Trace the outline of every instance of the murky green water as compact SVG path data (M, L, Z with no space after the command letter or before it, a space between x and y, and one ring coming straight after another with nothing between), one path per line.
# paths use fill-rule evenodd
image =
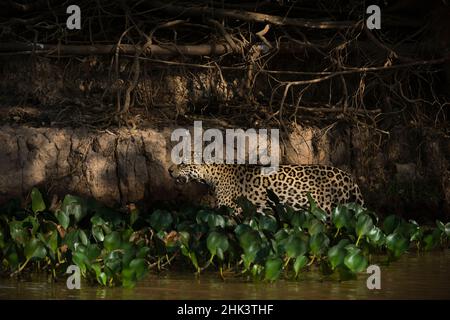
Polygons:
M173 274L162 276L150 275L133 289L113 288L103 288L92 286L82 283L82 290L68 290L64 280L57 283L47 282L46 277L40 276L33 277L32 281L20 281L12 279L0 279L0 299L154 299L450 299L450 250L419 254L411 253L404 256L398 261L387 266L381 266L381 290L368 290L366 286L366 275L361 275L355 280L341 282L329 280L321 280L316 277L306 275L301 281L279 281L275 283L257 283L235 279L221 280L216 275L203 275L198 278L191 274Z

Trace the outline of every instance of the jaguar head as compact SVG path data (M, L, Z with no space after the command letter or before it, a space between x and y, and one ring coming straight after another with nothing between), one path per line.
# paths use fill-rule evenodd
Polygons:
M206 169L204 165L194 164L180 164L178 165L173 165L168 169L170 174L172 178L176 179L176 183L186 183L190 181L198 181L206 184Z

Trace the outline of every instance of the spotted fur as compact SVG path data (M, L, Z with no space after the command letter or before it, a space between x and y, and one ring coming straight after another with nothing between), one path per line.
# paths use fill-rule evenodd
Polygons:
M258 207L260 211L268 207L267 200L267 189L271 189L279 198L281 202L291 206L295 209L308 208L307 194L310 193L320 208L330 213L333 207L341 203L355 202L363 205L364 203L359 187L353 180L351 175L338 168L322 165L280 165L277 171L270 174L262 174L260 166L216 164L182 164L177 166L172 166L169 170L171 176L181 182L186 183L191 180L205 183L213 188L218 206L224 205L232 208L237 209L235 201L239 196L244 196Z

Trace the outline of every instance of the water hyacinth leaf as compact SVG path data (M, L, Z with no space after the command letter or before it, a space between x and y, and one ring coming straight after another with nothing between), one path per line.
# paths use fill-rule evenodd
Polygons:
M58 247L58 234L55 230L51 232L47 239L47 245L50 250L54 253L55 253Z
M41 240L40 240L36 238L32 238L29 242L27 242L24 248L24 253L26 258L29 259L33 258L42 259L46 256L47 252L45 247Z
M38 230L40 225L37 218L33 216L29 216L22 220L22 226L26 229L34 236Z
M24 244L28 241L29 235L28 231L22 226L22 222L13 220L14 221L11 221L9 225L10 233L11 238L16 242L23 245Z
M100 226L94 226L92 229L92 234L97 241L99 242L103 242L105 237L103 232L103 228Z
M325 211L318 207L316 202L313 198L310 193L307 193L308 200L310 205L310 211L314 216L314 217L320 221L325 222L327 221L327 215Z
M134 272L136 280L139 280L144 277L147 271L146 263L144 259L142 259L136 258L138 259L134 259L130 262L129 267Z
M305 211L301 211L292 215L291 221L291 225L294 227L298 227L303 228L308 224L311 218L309 212Z
M283 264L282 259L277 257L278 258L271 258L266 261L265 266L265 280L273 281L278 279L282 271L282 266Z
M105 272L101 272L98 276L98 278L97 278L100 284L104 285L105 286L106 286L108 277L107 276Z
M374 245L381 246L383 243L384 245L385 237L385 236L383 232L378 227L374 226L369 232L367 235L367 237L371 243L376 244Z
M386 238L386 245L388 249L389 250L393 253L394 257L398 257L404 253L409 247L409 242L407 238L406 239L403 235L396 233L395 233L388 235Z
M436 220L436 224L438 227L438 229L448 237L450 237L450 222L449 222L445 224L438 220Z
M65 212L61 210L56 210L55 215L57 219L59 224L65 229L67 229L70 223L70 219L69 215Z
M337 244L329 249L328 252L328 259L330 263L333 270L337 267L343 264L344 264L344 260L347 254L347 250L341 245Z
M223 228L225 227L225 220L223 216L216 214L209 214L207 217L207 221L209 228L213 229L218 227Z
M82 244L86 246L87 244L88 246L89 241L86 234L83 230L80 229L79 232L79 238Z
M330 241L328 237L323 233L318 233L311 236L309 246L310 246L310 250L313 255L318 256L327 249L328 246Z
M275 217L271 215L263 215L259 216L259 226L261 230L266 230L270 232L275 233L278 229L278 227L277 222Z
M90 262L94 261L100 256L101 252L101 250L97 244L87 244L85 252L86 256Z
M31 192L32 207L32 211L35 213L41 212L45 210L46 208L41 192L36 188L34 187Z
M425 250L430 250L435 248L439 243L442 233L443 232L439 229L434 229L434 231L430 234L426 235L423 240L424 240L425 246Z
M346 206L339 205L334 208L333 209L331 213L331 220L337 229L342 229L340 228L347 227L347 229L350 225L350 217L348 209Z
M207 221L207 219L210 213L210 211L206 210L200 210L197 212L196 219L197 224L200 224L204 222L206 223Z
M121 236L119 232L115 231L114 231L109 234L105 236L103 242L104 248L108 250L108 251L112 251L116 249L119 249L121 244Z
M249 248L253 245L259 244L261 241L261 239L258 232L254 230L249 230L244 232L239 236L239 240L241 247L245 250Z
M296 278L297 277L301 269L306 266L309 260L306 256L302 255L296 258L293 266L295 274Z
M439 229L443 232L445 232L445 226L440 220L436 220L436 224Z
M410 236L410 241L421 241L423 237L423 230L415 220L409 220L409 222L412 226L413 228L412 232Z
M450 238L450 222L449 222L445 224L444 231L447 237Z
M359 216L359 215L367 211L366 210L366 209L360 205L356 203L352 202L344 205L349 210L354 212L349 214L355 216L356 220Z
M368 263L367 259L365 257L362 253L362 251L358 249L353 249L355 250L350 250L347 254L344 259L344 263L346 267L350 269L353 273L359 273L365 270L366 270Z
M235 202L242 210L242 214L247 217L255 215L257 209L255 205L246 198L242 196L240 197L238 197Z
M91 219L91 221L90 219L92 225L95 226L102 226L106 223L104 219L97 215L94 215Z
M284 245L284 248L288 257L293 258L304 255L307 251L307 243L303 241L297 236L293 234L292 233L287 239Z
M136 258L140 258L142 259L146 258L149 252L150 252L150 248L146 246L139 248L136 254Z
M74 252L72 256L72 260L80 269L80 270L83 274L85 273L87 268L86 265L89 264L88 260L85 254L77 251L78 252Z
M229 242L227 237L225 234L214 231L209 234L209 235L207 239L207 247L213 257L215 254L216 256L217 250L221 250L222 254L227 251L229 246Z
M152 228L158 232L163 230L167 230L171 225L173 221L172 215L168 212L163 210L156 210L151 214L149 222Z
M358 237L361 237L368 234L370 232L374 225L373 224L372 218L368 215L364 214L360 214L357 220L355 228L357 233Z
M319 233L323 233L325 232L325 228L324 224L320 221L316 219L311 219L308 228L308 232L310 235L314 235Z
M394 232L394 231L398 226L401 222L401 220L398 216L394 215L388 215L390 216L386 217L383 223L383 227L382 230L383 230L385 234L390 234Z
M65 212L68 216L72 215L74 216L75 222L79 222L87 213L87 209L83 199L79 197L68 194L69 195L66 195L61 206L61 211Z
M184 231L181 231L177 234L179 234L179 240L181 243L182 244L186 246L189 246L190 234L188 232Z

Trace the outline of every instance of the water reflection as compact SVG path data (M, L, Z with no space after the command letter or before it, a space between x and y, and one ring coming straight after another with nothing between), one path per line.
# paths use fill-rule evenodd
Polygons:
M49 282L45 275L34 275L31 280L23 281L6 278L0 279L0 299L152 299L450 299L450 250L419 254L411 253L403 257L398 261L387 266L381 266L381 290L368 290L366 286L366 275L360 275L357 280L340 282L335 280L323 279L313 274L304 274L300 281L279 281L275 283L257 283L240 279L229 279L222 281L214 274L205 274L198 278L191 274L150 275L133 289L115 288L103 288L82 283L82 290L70 290L66 288L65 281L60 281L55 283Z

